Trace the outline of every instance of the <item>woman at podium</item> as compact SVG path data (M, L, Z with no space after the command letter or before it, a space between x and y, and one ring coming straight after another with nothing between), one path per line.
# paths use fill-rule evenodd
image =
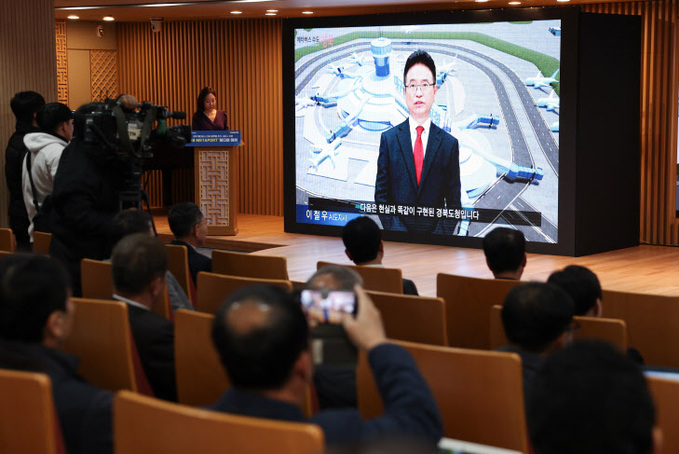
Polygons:
M197 110L194 114L192 120L192 130L229 130L227 114L224 111L216 109L216 93L211 87L204 87L200 92L197 101Z

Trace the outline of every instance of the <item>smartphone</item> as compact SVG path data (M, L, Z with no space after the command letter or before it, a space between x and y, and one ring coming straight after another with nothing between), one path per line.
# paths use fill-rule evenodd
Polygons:
M354 292L350 291L316 290L304 289L301 293L301 302L305 310L314 308L345 312L356 315L356 296Z

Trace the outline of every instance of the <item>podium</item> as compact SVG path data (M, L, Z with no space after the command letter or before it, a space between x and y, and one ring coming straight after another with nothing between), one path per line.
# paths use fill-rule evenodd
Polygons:
M195 199L208 223L208 235L236 235L238 231L237 215L238 211L239 186L237 181L238 169L238 149L241 145L241 131L192 131L192 142L186 145L194 147L195 190Z

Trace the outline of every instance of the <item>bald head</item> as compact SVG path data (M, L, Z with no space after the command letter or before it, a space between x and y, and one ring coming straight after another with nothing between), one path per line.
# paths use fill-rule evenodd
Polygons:
M310 277L304 288L315 290L329 289L330 290L350 291L354 290L355 285L363 285L363 281L360 275L352 269L348 267L336 265L327 265L319 270Z
M233 293L225 302L216 315L213 327L213 341L233 385L238 388L260 391L281 389L290 378L293 366L300 354L308 349L309 332L307 322L300 305L290 293L277 287L267 286L255 286L240 289Z

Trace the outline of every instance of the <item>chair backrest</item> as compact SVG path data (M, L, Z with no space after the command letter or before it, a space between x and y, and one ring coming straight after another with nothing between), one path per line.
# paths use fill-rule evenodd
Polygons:
M403 346L411 353L437 401L443 420L445 437L504 448L527 453L528 447L525 418L521 361L517 354L443 347L395 341L393 343ZM383 411L382 401L369 368L365 352L360 352L357 368L357 393L359 409L365 419L379 416Z
M103 299L110 300L114 292L114 288L111 262L107 262L98 260L86 259L82 259L81 264L82 286L82 293L84 298L99 299Z
M657 424L663 432L662 449L660 452L668 454L679 452L679 431L676 430L679 425L679 382L674 380L654 377L647 377L648 384L656 407Z
M34 231L33 234L33 252L36 254L49 255L49 251L52 238L52 234L44 232Z
M62 347L66 351L80 357L79 374L88 382L98 387L114 391L122 389L129 389L138 392L138 388L133 359L133 345L126 304L118 301L111 301L92 299L73 298L75 309L72 330Z
M389 268L373 266L339 265L345 266L354 270L362 277L364 289L371 291L385 292L390 293L403 294L403 288L402 273L400 269L396 268ZM330 265L337 265L339 264L322 261L317 262L317 271L325 266Z
M447 346L447 339L445 319L445 304L442 298L436 298L395 294L391 293L369 291L367 292L379 310L383 321L387 337L391 339L435 345Z
M215 314L225 299L234 291L244 286L267 284L281 287L291 291L292 289L292 283L287 280L264 279L250 278L235 276L229 276L205 272L200 272L198 276L196 309L202 312Z
M186 246L182 245L178 245L166 244L168 255L168 269L174 276L192 303L194 303L195 291L195 285L191 281L191 277L188 264L188 252Z
M0 250L10 252L15 252L15 245L13 233L11 229L7 228L0 228Z
M679 367L679 321L679 296L665 296L633 293L604 290L602 299L603 307L603 314L607 317L624 320L627 326L628 344L639 351L648 365Z
M114 292L114 286L111 262L88 259L81 259L82 291L83 298L111 300ZM169 295L166 287L160 300L153 306L152 310L156 313L170 320L173 320L173 315L169 299Z
M50 378L45 374L4 370L0 369L0 436L0 451L7 453L38 454L56 454L63 451L63 443L53 401Z
M281 256L269 256L218 250L214 250L212 254L212 272L219 274L254 278L269 279L288 280L287 263L286 258Z
M324 450L324 436L320 427L312 424L286 422L240 416L205 410L167 402L122 391L115 396L114 414L115 454L145 454L149 453L182 454L190 452L205 454L219 454L230 452L241 454L275 452L281 454L321 454Z
M616 319L576 316L575 315L574 320L581 328L573 333L574 340L587 339L595 339L605 341L615 346L623 352L627 351L627 328L624 321ZM490 323L490 348L495 349L508 344L501 318L501 312L502 306L496 305L491 308Z
M230 385L229 380L212 341L211 333L214 315L180 309L175 313L175 362L178 402L183 404L197 406L214 404Z
M490 308L494 305L503 303L506 295L519 281L496 279L483 279L441 273L437 274L437 296L445 299L448 340L450 346L468 348L489 349L489 326Z

